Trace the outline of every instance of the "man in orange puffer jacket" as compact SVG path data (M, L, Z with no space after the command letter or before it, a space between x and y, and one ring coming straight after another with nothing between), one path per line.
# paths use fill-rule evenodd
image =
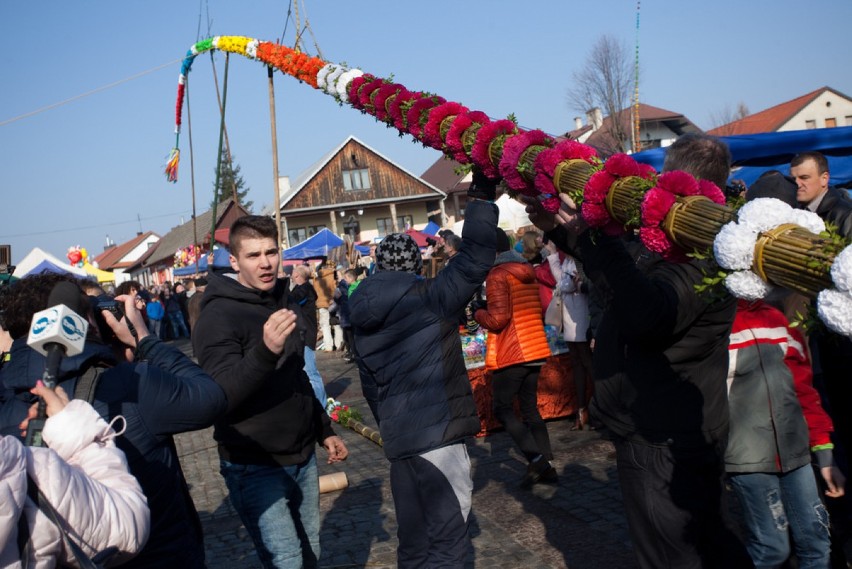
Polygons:
M537 395L537 381L542 364L551 353L545 334L537 282L533 267L518 253L512 250L506 232L497 228L497 258L486 279L487 307L476 310L474 317L488 332L486 351L486 370L492 371L493 402L496 416L530 463L520 485L527 488L540 481L557 482L557 474L549 461L553 459L547 428L538 410ZM518 396L523 423L516 416L513 409L514 396Z

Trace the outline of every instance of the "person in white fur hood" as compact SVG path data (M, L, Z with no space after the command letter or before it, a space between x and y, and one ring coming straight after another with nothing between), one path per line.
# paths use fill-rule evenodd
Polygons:
M48 417L42 434L48 447L26 447L12 436L0 437L0 568L48 568L60 565L78 565L59 528L28 496L28 474L57 513L70 539L80 547L85 555L109 566L118 565L133 557L146 543L150 528L150 516L146 498L135 478L129 473L124 453L114 443L115 432L86 401L70 400L60 386L52 391L39 382L32 392L46 400ZM25 527L28 534L23 550L19 551L19 531ZM35 406L30 413L30 418L35 418ZM20 425L26 431L27 420Z

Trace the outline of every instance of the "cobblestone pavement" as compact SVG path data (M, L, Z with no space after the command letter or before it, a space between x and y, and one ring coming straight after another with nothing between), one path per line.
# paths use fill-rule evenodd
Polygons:
M482 568L635 568L620 497L612 445L596 431L570 431L571 422L557 419L548 423L560 479L558 485L537 485L529 491L517 487L526 465L506 433L500 432L472 440L469 450L473 467L474 491L471 523L472 547L467 566ZM321 568L395 567L396 524L389 484L389 466L379 446L349 429L336 428L351 452L344 464L330 466L323 461L324 450L318 450L319 473L346 472L349 485L345 489L321 495ZM260 567L250 539L228 500L226 487L218 471L218 459L211 429L178 435L175 442L204 527L208 566L212 568ZM317 358L329 395L360 410L367 425L375 425L361 392L356 366L345 363L336 352L317 352ZM181 346L189 353L192 348L185 342Z

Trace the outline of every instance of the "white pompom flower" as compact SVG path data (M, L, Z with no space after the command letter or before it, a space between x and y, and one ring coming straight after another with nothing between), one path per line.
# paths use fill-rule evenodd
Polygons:
M731 221L723 227L714 239L714 256L718 264L723 268L730 270L751 270L754 258L754 249L758 234L750 228Z
M337 89L337 82L340 76L348 70L348 68L341 66L337 66L335 69L331 70L326 78L326 85L324 90L328 94L334 96L338 96Z
M317 76L317 88L324 90L326 89L326 81L327 77L337 66L331 63L327 63L318 71Z
M852 337L852 296L847 292L842 292L831 289L820 291L817 301L817 310L820 318L829 329L837 333L848 337Z
M356 69L350 69L342 74L338 79L336 87L338 95L343 102L349 102L348 91L348 87L351 81L358 77L364 75L363 71Z
M826 230L825 222L815 213L811 211L802 209L791 209L791 213L790 222L800 226L817 235Z
M734 272L728 275L725 280L725 285L728 289L735 297L751 301L762 299L772 290L772 286L761 279L758 275L751 271L744 270Z
M843 249L834 259L830 272L832 280L836 288L841 291L852 291L852 244Z
M792 208L783 201L773 198L759 198L745 204L738 212L738 221L740 225L745 225L757 232L767 231L783 224L790 222Z

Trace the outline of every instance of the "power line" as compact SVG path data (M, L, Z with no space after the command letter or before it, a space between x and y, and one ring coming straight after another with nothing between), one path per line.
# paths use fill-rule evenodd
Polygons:
M64 100L0 122L0 127L17 121L58 107L77 100L117 86L127 82L167 67L175 65L183 60L177 59L131 76L109 84Z
M78 231L112 226L125 225L131 223L141 223L141 217L125 221L121 221L109 223L99 223L94 225L44 231L20 234L0 235L0 239L27 237L75 231ZM146 217L146 221L179 215L189 213L185 210L181 211L154 216Z

